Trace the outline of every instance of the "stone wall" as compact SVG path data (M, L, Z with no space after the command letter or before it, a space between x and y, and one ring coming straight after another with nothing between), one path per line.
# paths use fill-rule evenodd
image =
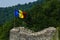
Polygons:
M10 30L10 40L51 40L53 36L54 36L56 32L56 28L52 27L47 28L41 31L37 32L32 31L23 27L16 27L18 28L14 28Z

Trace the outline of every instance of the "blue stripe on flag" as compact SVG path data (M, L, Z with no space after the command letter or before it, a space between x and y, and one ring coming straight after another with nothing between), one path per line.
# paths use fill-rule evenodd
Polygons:
M14 13L15 17L19 17L19 11L17 10L16 9Z

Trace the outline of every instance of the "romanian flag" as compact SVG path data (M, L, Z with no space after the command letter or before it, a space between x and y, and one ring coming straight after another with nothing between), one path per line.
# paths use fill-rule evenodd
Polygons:
M15 13L15 17L24 19L24 20L27 24L32 25L32 20L30 16L30 14L29 16L26 12L19 10L15 10L14 15Z
M24 19L22 18L25 18L25 15L23 11L19 10L15 10L15 14L14 12L16 18L17 17Z

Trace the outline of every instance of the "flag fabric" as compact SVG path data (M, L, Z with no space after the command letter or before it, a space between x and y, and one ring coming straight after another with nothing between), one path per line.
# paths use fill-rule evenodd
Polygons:
M20 11L16 10L14 12L15 17L19 17L19 12Z
M19 11L19 18L24 18L23 12L20 10Z
M23 12L23 13L25 20L28 16L26 12Z
M15 17L24 18L23 11L19 10L15 10L15 14L14 12L15 16Z
M24 20L28 25L32 25L32 21L31 16L26 13L26 12L19 10L15 10L15 17L19 18L24 19Z

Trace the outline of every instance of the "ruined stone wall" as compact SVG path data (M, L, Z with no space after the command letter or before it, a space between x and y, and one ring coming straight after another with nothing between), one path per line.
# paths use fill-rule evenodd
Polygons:
M18 28L14 28L10 30L10 40L51 40L53 36L54 36L56 32L56 28L52 27L50 27L38 32L34 32L30 30L23 27L16 27Z

